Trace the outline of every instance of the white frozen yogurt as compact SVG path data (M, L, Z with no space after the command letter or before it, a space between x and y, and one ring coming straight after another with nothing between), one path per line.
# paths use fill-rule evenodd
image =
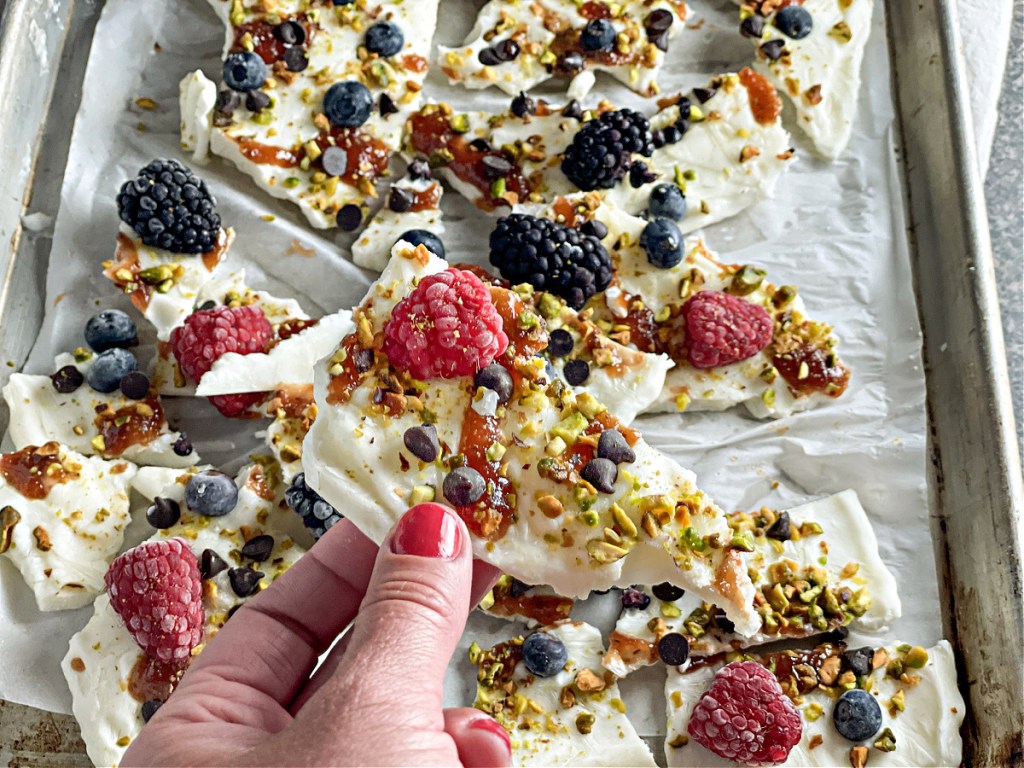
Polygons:
M393 186L409 192L418 200L423 200L422 206L414 205L415 210L400 212L392 211L386 203L372 218L353 244L351 250L354 263L361 267L379 272L386 266L391 254L391 250L405 232L416 229L426 230L440 236L444 233L440 200L444 190L438 182L431 179L406 179L396 181Z
M87 604L103 589L103 578L109 564L120 548L130 517L128 488L137 470L132 463L122 460L110 461L84 456L56 443L48 443L32 451L42 462L37 472L53 480L29 495L46 494L41 498L29 498L4 474L0 475L0 551L14 563L33 592L40 611L71 610ZM19 455L28 456L26 449L16 454L7 454L5 462Z

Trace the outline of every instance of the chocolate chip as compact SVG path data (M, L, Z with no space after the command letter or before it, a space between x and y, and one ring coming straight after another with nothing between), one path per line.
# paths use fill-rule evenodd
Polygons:
M514 598L520 597L526 594L533 586L512 577L509 587L509 595Z
M755 39L761 39L764 28L765 22L763 17L756 15L751 15L742 21L740 25L740 33L745 37Z
M255 536L245 543L241 550L241 554L245 558L260 562L267 560L270 556L273 550L275 543L274 537L263 533L262 535Z
M146 510L146 518L150 525L157 529L166 529L171 527L179 521L181 514L180 506L177 501L168 498L158 497L153 500L153 504Z
M598 491L609 494L614 492L614 484L617 478L618 470L616 464L608 459L596 458L587 463L580 472L580 477L595 487Z
M353 204L347 204L341 208L337 215L337 225L344 231L351 232L358 228L362 221L363 216L361 208L357 205Z
M252 112L258 112L270 105L271 99L269 95L259 90L249 90L245 96L245 105L248 110Z
M650 43L663 52L667 52L669 45L669 35L668 31L662 32L648 33L648 39Z
M519 44L514 39L508 38L498 43L493 46L496 55L501 62L509 62L515 60L520 54L521 49Z
M193 450L193 445L187 436L182 432L173 445L172 449L175 455L184 457L192 454Z
M590 371L589 365L585 360L575 359L566 363L563 369L563 374L567 382L573 386L579 386L585 383L589 379Z
M569 331L560 328L550 332L548 342L548 350L549 354L555 357L564 357L570 354L573 350L575 343L571 333Z
M442 487L444 497L454 506L465 506L473 504L480 500L486 491L486 482L480 473L470 467L463 466L452 470L444 479Z
M788 511L781 511L774 523L766 530L765 535L769 538L781 541L788 541L791 537L791 523Z
M282 59L287 69L292 72L299 72L303 71L308 67L309 61L305 50L299 47L288 47L285 51Z
M320 160L325 173L329 176L341 176L346 173L348 162L348 155L346 151L338 147L332 146L326 148L321 156Z
M475 387L483 387L498 394L498 400L501 405L507 404L513 395L514 385L511 375L504 367L496 363L492 363L476 373L474 380Z
M242 103L242 97L238 92L230 89L224 89L219 92L215 101L215 111L221 114L230 117L233 113Z
M636 456L623 435L618 429L607 429L602 432L599 439L597 452L599 457L610 460L616 464L635 462Z
M369 370L373 367L375 360L375 352L371 349L360 349L354 353L354 360L357 371L363 373Z
M583 118L583 110L579 101L575 99L571 99L562 109L562 116L567 118L579 120Z
M203 579L210 579L222 572L228 567L226 562L212 549L205 549L200 556L200 572Z
M77 390L84 382L84 377L77 367L72 365L68 365L63 367L50 376L51 381L54 388L57 392L64 394L68 394Z
M126 397L133 400L142 400L147 396L150 390L150 380L145 374L139 371L135 371L127 374L119 381L119 387L122 394Z
M842 669L851 671L858 677L863 677L871 673L874 650L870 647L863 647L856 649L849 649L841 653Z
M407 174L410 179L415 180L424 180L430 178L431 172L429 164L421 158L417 158L410 163L407 169Z
M157 700L151 699L143 702L141 709L141 715L144 723L148 723L163 703Z
M585 235L596 237L597 239L602 240L607 236L609 231L607 226L599 220L595 219L587 220L581 227L580 231Z
M671 12L665 9L656 9L647 15L644 19L644 26L645 30L648 34L668 31L671 27L673 22L673 16Z
M415 457L425 462L434 462L440 454L440 446L435 426L428 424L411 427L406 430L403 436L404 445Z
M657 179L657 174L651 171L646 164L640 161L636 161L630 166L629 175L630 185L635 189L652 182Z
M760 46L760 50L766 58L772 61L777 61L783 54L786 42L781 39L776 39L767 41Z
M496 66L501 64L502 62L494 48L488 47L481 50L478 54L478 59L480 63L486 66Z
M233 617L233 615L244 605L241 603L237 603L231 607L228 611L227 618L229 619Z
M485 138L480 137L473 139L470 143L470 147L479 152L490 152L493 148L491 144Z
M665 634L658 642L657 648L659 656L664 663L671 666L677 666L686 662L689 652L689 645L687 639L682 635L674 632Z
M623 609L637 609L641 610L647 608L650 603L650 597L645 593L633 587L627 587L622 591L621 600Z
M723 633L730 634L735 631L735 624L725 616L724 613L718 613L713 618L714 623Z
M382 117L385 117L392 114L396 114L399 110L391 97L386 93L382 93L379 100L379 112Z
M524 92L520 91L520 93L512 99L511 106L511 110L514 115L520 118L536 114L537 108L536 101L531 97L527 96Z
M683 597L685 593L683 589L671 584L668 581L652 586L652 592L654 596L660 600L667 602L673 602Z
M843 643L847 638L849 634L849 629L845 626L839 626L819 636L819 643L830 643L834 644Z
M217 302L213 300L205 300L202 304L198 306L197 311L207 311L216 307L217 306Z
M557 60L555 66L555 71L559 74L565 76L574 76L584 69L585 63L583 56L579 52L573 51L568 51L560 56Z
M239 597L247 597L258 591L259 587L259 581L263 578L264 573L254 570L247 566L246 567L232 568L228 571L229 580L233 591Z
M390 190L388 201L388 206L391 211L398 213L402 213L408 211L412 206L414 202L414 197L412 192L401 187L393 186Z
M496 155L485 155L481 161L483 166L485 175L492 180L506 176L513 168L511 163L503 157Z
M302 45L305 41L306 36L304 27L299 23L292 20L288 20L276 25L273 29L273 34L276 39L287 45Z
M693 89L693 95L702 104L710 100L718 91L714 88L708 88L698 87Z

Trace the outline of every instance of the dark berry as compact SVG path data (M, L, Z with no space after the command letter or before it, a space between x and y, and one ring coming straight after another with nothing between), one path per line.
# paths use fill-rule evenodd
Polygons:
M680 188L675 184L666 183L655 186L651 191L648 202L648 212L652 218L665 218L675 221L680 221L685 217L687 209L686 199Z
M128 314L120 310L112 309L100 312L88 320L85 327L85 339L88 345L96 352L100 352L117 347L130 347L138 345L138 340L136 324Z
M299 72L303 71L308 67L309 61L306 52L301 47L292 47L286 48L282 60L285 65L286 69L292 72Z
M774 39L763 43L760 48L761 53L768 59L772 61L777 61L783 54L785 46L785 42L780 39Z
M166 529L171 527L179 521L181 514L180 506L177 501L168 498L158 497L153 500L153 504L146 510L146 518L150 525L157 529Z
M435 426L431 424L414 426L406 430L403 435L403 441L406 448L418 459L425 462L432 462L436 460L441 450Z
M466 465L452 470L443 480L442 490L445 498L454 506L465 506L473 504L480 500L486 492L486 483L482 475L477 471Z
M176 160L154 160L139 172L138 177L123 184L117 198L119 217L134 230L146 245L176 253L204 253L214 248L220 228L220 218L215 209L215 202L204 182Z
M513 98L510 107L513 114L522 119L528 115L535 115L537 108L536 101L531 97L527 96L524 92L521 92Z
M654 181L658 177L657 173L649 169L646 163L636 161L630 165L628 175L631 188L636 189Z
M398 53L404 45L404 36L400 27L395 23L388 21L383 21L374 24L367 29L364 40L367 50L382 57L391 57Z
M664 663L671 666L677 666L685 663L688 657L689 649L689 645L687 639L681 634L672 632L664 635L658 640L657 648L659 656Z
M753 39L760 40L762 36L764 27L764 18L758 15L754 14L743 20L740 25L740 32L745 37Z
M630 109L605 111L601 116L586 123L574 137L572 143L564 153L561 168L569 180L582 190L587 191L612 188L624 177L634 153L650 157L654 147L649 122L644 116Z
M270 106L271 102L270 96L265 92L258 90L247 92L244 100L246 109L252 112L256 113Z
M869 740L878 732L882 724L882 714L880 706L874 696L866 691L855 688L844 692L837 701L833 710L833 723L839 734L849 741L858 743Z
M586 361L579 359L575 359L566 363L563 369L563 376L568 383L573 386L582 386L589 379L590 373L590 366Z
M360 206L352 203L343 206L339 211L336 218L339 228L347 232L353 231L359 227L363 218L363 212Z
M573 351L575 343L572 334L568 331L564 329L557 329L550 332L548 342L548 351L551 356L556 357L564 357L568 355Z
M606 19L600 18L589 21L580 33L580 43L585 51L610 50L615 43L616 33L612 23Z
M598 442L597 456L609 460L615 464L635 462L636 456L623 435L618 429L607 429L602 432Z
M597 219L590 219L581 225L580 230L583 234L595 237L601 241L607 236L609 231L607 226L601 221Z
M685 593L684 590L667 582L663 582L652 587L652 593L658 599L667 602L673 602L683 597Z
M237 596L242 598L247 597L255 593L259 590L259 582L265 574L246 566L239 568L233 568L228 571L229 581L233 591Z
M622 591L621 600L623 609L635 609L642 610L647 608L650 603L650 597L644 592L633 587L627 587Z
M842 668L853 672L856 677L865 677L871 672L873 664L874 649L870 647L863 647L855 649L849 649L842 652L841 656Z
M766 530L765 535L769 538L781 541L787 541L791 539L790 517L788 511L782 511L770 527Z
M305 41L306 35L303 25L293 20L288 20L276 25L273 29L273 34L276 39L287 45L302 45Z
M98 355L89 369L86 378L90 386L99 392L106 393L113 392L118 389L122 378L137 369L138 364L136 358L130 351L120 348L112 348Z
M324 97L323 109L326 116L333 126L354 128L363 125L369 118L373 104L373 98L367 87L358 81L344 81L332 85L327 91Z
M775 26L785 35L793 39L801 39L809 35L813 27L813 19L810 13L801 5L790 5L779 10L774 19Z
M151 699L143 702L141 709L141 715L144 723L148 723L156 713L160 707L162 702L158 700Z
M432 232L422 229L414 229L407 231L399 236L398 241L404 241L414 246L422 245L429 251L440 258L445 258L445 248L440 238Z
M640 237L640 245L646 250L648 261L653 265L660 268L672 268L681 262L684 255L683 236L678 227L672 220L664 218L657 218L646 225Z
M78 368L73 365L68 365L63 367L50 376L52 384L55 390L62 394L68 394L77 390L84 383L85 378Z
M562 76L570 77L575 75L582 71L585 65L585 61L582 55L576 51L569 51L559 56L555 63L554 71Z
M498 395L499 404L504 405L508 403L512 396L514 388L514 384L511 375L504 366L497 363L492 363L479 371L475 376L474 381L475 386L485 388L494 392Z
M563 642L553 635L543 632L536 632L525 639L522 646L522 658L524 665L529 672L537 677L545 678L554 676L563 670L568 660L568 650Z
M339 147L333 146L325 149L320 159L324 171L329 176L341 176L346 172L348 164L348 155L346 151Z
M599 240L580 231L548 219L524 214L514 213L499 220L489 239L491 264L499 269L501 275L514 284L529 283L539 290L543 290L561 297L574 309L580 309L589 298L609 285L613 273L609 255Z
M223 78L226 85L235 91L246 92L261 88L267 79L268 71L263 59L257 53L246 51L231 54L226 58L223 67Z
M238 490L233 480L222 472L215 470L206 470L193 476L186 485L184 497L187 505L191 510L199 514L210 517L219 517L227 514L234 509L238 501Z
M187 436L183 433L178 437L173 446L173 452L179 456L189 456L193 451L193 445Z
M407 211L411 208L415 201L413 193L409 190L402 187L392 186L390 190L387 203L389 210L398 213L402 213Z
M302 518L304 524L310 531L315 539L319 539L334 525L342 520L343 516L338 512L314 490L305 483L304 473L299 473L294 477L290 486L285 493L285 499L288 506Z
M608 459L602 458L594 458L585 465L580 472L581 478L591 484L600 492L609 494L614 492L614 484L617 478L618 472L616 464Z
M228 567L227 563L212 549L205 549L202 553L199 561L200 569L200 573L203 579L210 579L222 572Z
M275 543L274 538L267 534L262 534L253 537L247 541L240 551L242 557L248 559L259 562L266 561L270 556L273 550Z
M127 398L134 400L142 400L148 395L151 384L147 375L139 371L134 371L124 376L119 383L119 387L122 394Z

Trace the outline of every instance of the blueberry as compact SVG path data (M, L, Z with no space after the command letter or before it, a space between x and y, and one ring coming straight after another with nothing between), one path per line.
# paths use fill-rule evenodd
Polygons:
M665 218L657 218L646 225L640 237L640 245L646 250L648 261L653 265L660 268L671 268L680 263L684 255L683 236L675 222Z
M323 107L325 115L333 126L354 128L363 125L369 118L373 104L373 98L368 88L358 81L345 81L333 84L325 94Z
M882 714L880 706L874 696L861 689L853 689L845 692L840 696L833 709L833 724L840 735L852 742L863 742L873 737L882 726Z
M403 436L404 445L415 457L425 462L433 462L440 455L440 446L435 426L429 424L415 426L406 430Z
M109 393L118 390L121 378L137 370L138 364L136 358L130 351L120 348L112 348L99 354L88 371L86 378L89 385L94 389L103 393Z
M672 666L677 666L682 664L687 660L689 651L689 645L687 639L681 634L672 632L664 635L658 641L657 648L660 659L666 664Z
M102 311L88 320L85 327L85 339L88 345L96 352L102 352L115 347L129 347L138 345L137 327L131 317L121 310L111 309Z
M588 51L607 50L611 49L615 42L616 34L614 27L607 19L600 18L589 21L581 32L580 43L584 50Z
M575 342L572 335L569 331L560 328L550 332L548 343L548 351L551 356L556 357L564 357L568 355L573 351Z
M789 5L778 12L773 23L783 34L792 39L801 39L809 35L813 27L813 19L810 13L803 7L799 5Z
M601 433L598 443L598 457L612 461L615 464L635 462L636 457L635 453L619 430L615 429L606 429Z
M600 492L609 494L614 492L614 484L617 478L618 470L617 466L613 461L603 458L594 458L585 465L580 472L580 477L589 483Z
M368 51L377 54L382 57L391 57L398 53L404 45L404 36L399 26L391 21L382 21L374 24L368 28L365 34L364 42Z
M677 185L667 183L658 185L652 189L648 203L648 211L651 216L657 218L666 218L676 221L682 220L686 214L687 208L686 198Z
M647 608L650 603L650 597L642 591L633 587L627 587L622 591L621 600L623 609L635 609L642 610Z
M350 203L343 206L339 211L336 218L338 226L344 231L351 232L359 227L363 218L363 212L359 205Z
M479 371L475 376L474 381L475 386L482 387L495 392L498 396L499 404L504 405L508 403L512 396L514 388L512 377L504 367L496 363L492 363Z
M791 537L791 531L790 527L791 523L788 511L781 511L775 521L765 532L766 537L780 541L788 541Z
M419 229L415 229L407 231L399 236L398 240L403 240L415 246L422 245L429 251L440 258L445 258L445 248L443 243L437 235L427 230Z
M542 632L537 632L527 637L522 646L522 660L527 670L535 676L544 678L554 676L563 670L568 660L568 650L563 642L553 635Z
M486 482L481 474L470 467L464 466L452 470L443 480L442 490L445 498L454 506L467 506L475 503L483 497L486 491Z
M219 517L227 514L233 510L238 501L238 490L233 480L222 472L215 470L207 470L197 474L190 479L185 489L185 501L188 507L193 511L208 517Z
M245 92L258 89L264 85L268 75L268 70L263 60L258 54L246 51L230 54L226 59L223 66L223 78L226 85L234 91Z
M657 599L667 602L673 602L684 596L685 591L667 582L663 582L652 587L652 592Z
M565 364L563 371L563 376L568 383L573 386L581 386L589 379L590 371L590 366L586 361L579 359L574 359Z
M126 397L133 400L143 400L148 396L151 385L149 378L143 373L139 371L135 371L126 375L120 380L119 385L122 394Z

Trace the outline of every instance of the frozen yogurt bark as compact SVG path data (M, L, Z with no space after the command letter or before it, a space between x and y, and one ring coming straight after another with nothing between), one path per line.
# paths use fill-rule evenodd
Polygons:
M548 341L543 319L529 311L514 292L493 285L475 317L495 317L510 343L482 379L498 389L473 383L480 374L418 380L392 366L383 350L393 308L414 289L423 289L428 277L445 271L447 264L422 248L398 244L387 268L354 315L357 330L331 356L317 365L314 388L318 414L303 446L306 482L377 542L412 503L446 499L468 524L476 556L529 583L544 583L570 598L613 586L637 583L636 574L661 574L655 581L670 580L725 608L740 632L754 632L760 622L752 604L754 590L731 539L725 516L696 486L692 474L646 444L591 395L578 396L559 381L548 382L541 351ZM470 281L469 273L457 271L446 279Z
M761 627L752 637L737 636L728 621L721 621L719 609L666 584L623 592L623 611L610 638L604 665L621 678L637 668L658 662L659 641L668 633L681 634L687 641L690 657L706 657L775 641L813 636L844 627L856 632L881 632L902 613L894 577L881 560L872 526L854 491L845 492L781 512L765 508L754 514L738 512L729 517L735 541L744 541L746 563L756 587L755 605L761 618Z
M103 577L110 562L120 549L126 527L130 521L129 485L136 473L136 466L124 460L108 461L100 458L84 456L55 442L47 442L38 446L28 445L17 451L0 456L0 552L14 563L33 592L40 611L53 611L77 608L89 604L103 588Z
M781 765L795 766L956 766L962 763L962 744L959 731L966 709L958 689L954 653L945 639L927 650L918 646L900 645L882 647L848 648L841 643L825 643L812 650L788 650L759 654L744 654L741 658L754 660L773 671L783 688L802 714L802 738ZM667 765L673 768L687 766L727 766L736 764L714 754L688 736L687 729L694 706L726 660L710 659L684 670L669 669L666 687L668 726L666 745ZM853 689L866 690L878 705L880 724L868 738L852 742L839 733L832 719L837 699L843 691Z
M494 716L510 734L512 746L512 764L516 766L656 766L655 760L626 715L626 708L614 679L601 669L602 639L599 629L583 623L564 623L544 628L537 633L552 655L562 654L555 663L542 670L533 659L532 646L539 638L517 637L485 651L475 644L470 648L470 661L479 668L476 707Z
M574 600L555 594L551 587L530 585L524 583L504 573L492 589L481 602L480 609L493 616L520 621L531 627L554 624L568 619L574 605Z

